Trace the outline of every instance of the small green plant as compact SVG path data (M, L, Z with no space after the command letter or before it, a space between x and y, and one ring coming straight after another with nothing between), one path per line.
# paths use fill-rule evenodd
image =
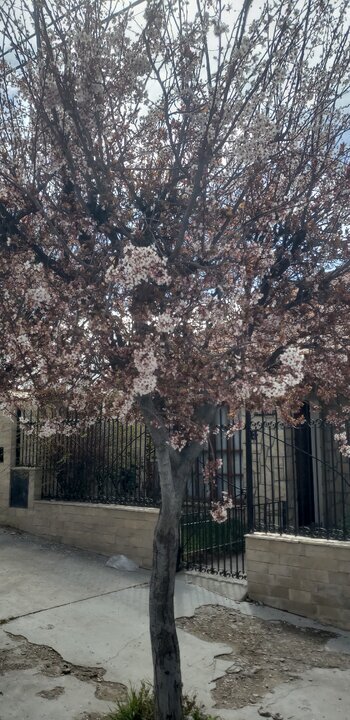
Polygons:
M154 720L154 715L155 709L153 692L151 686L144 683L142 683L140 690L131 689L128 693L127 700L117 702L117 709L107 716L105 720ZM204 713L203 709L198 705L195 698L188 698L186 695L183 700L183 716L184 720L217 720L217 719Z
M142 683L140 690L136 691L135 689L131 688L125 701L118 701L116 711L107 717L106 720L154 720L154 700L151 687L146 685L145 683Z

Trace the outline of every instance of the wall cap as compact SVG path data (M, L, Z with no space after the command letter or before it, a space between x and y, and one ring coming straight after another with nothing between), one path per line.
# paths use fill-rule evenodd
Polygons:
M151 514L159 514L159 508L136 506L128 506L124 505L112 504L80 502L61 501L53 500L39 500L34 503L35 506L43 505L68 507L93 508L101 508L109 510L121 510L129 512L137 512Z
M42 467L39 465L33 466L21 465L23 466L16 465L12 465L10 469L14 471L19 470L26 470L30 471L35 470L42 470Z
M279 543L283 542L291 544L313 545L318 546L348 548L350 553L350 541L344 541L320 538L306 537L305 536L283 535L272 533L255 532L244 535L246 540L252 539L272 541Z

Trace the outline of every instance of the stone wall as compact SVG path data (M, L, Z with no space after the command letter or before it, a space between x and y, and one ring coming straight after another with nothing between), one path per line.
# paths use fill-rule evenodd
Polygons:
M249 597L273 607L320 621L344 629L350 630L350 542L337 541L300 537L255 533L246 537L248 592Z
M41 470L37 468L16 468L15 472L28 476L29 483L28 492L28 507L10 507L10 489L11 473L15 463L16 424L0 415L0 445L3 449L3 460L0 464L0 524L6 525L66 544L108 555L123 553L145 568L152 568L152 557L153 535L158 515L158 509L151 508L71 502L41 501Z
M154 529L158 513L156 509L80 503L49 501L34 501L31 508L0 508L0 523L7 525L62 543L108 555L124 554L145 568L152 568L152 546Z

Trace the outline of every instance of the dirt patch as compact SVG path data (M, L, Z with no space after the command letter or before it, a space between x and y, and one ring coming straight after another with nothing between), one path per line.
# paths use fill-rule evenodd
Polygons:
M45 676L54 677L72 676L83 682L95 683L95 695L98 699L116 701L125 699L127 695L127 690L125 686L119 683L108 682L103 679L106 672L105 668L97 667L78 666L66 661L53 649L47 646L30 643L25 637L7 632L8 637L12 640L10 647L0 650L0 675L13 670L19 670L33 668L38 668L39 672ZM49 691L43 691L37 694L48 699L53 699L63 693L65 688L57 687Z
M58 697L63 694L64 694L65 690L65 688L61 686L57 686L49 690L43 690L35 694L38 696L42 697L46 699L54 699Z
M213 696L217 708L241 708L250 703L258 703L279 684L297 680L308 670L315 668L333 668L346 669L350 668L350 656L323 650L327 641L337 636L329 632L297 627L285 622L276 622L266 621L218 606L205 606L198 609L193 618L182 618L177 621L177 626L205 640L223 643L232 647L232 653L222 656L232 662L225 675L217 681Z
M96 685L95 696L100 700L115 702L120 701L126 699L127 695L126 689L124 685L115 682L101 681Z

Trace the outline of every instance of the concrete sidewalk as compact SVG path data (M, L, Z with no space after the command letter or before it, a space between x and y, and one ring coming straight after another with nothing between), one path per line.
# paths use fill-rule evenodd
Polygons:
M152 678L151 658L148 629L148 592L149 572L121 572L105 566L106 558L54 544L4 529L0 534L0 681L0 720L82 720L107 711L114 705L111 700L120 685L130 686ZM292 685L283 684L264 698L264 705L273 713L295 720L348 720L350 670L316 670ZM211 692L217 678L223 675L233 661L220 656L233 651L231 646L205 641L179 629L184 685L186 692L197 695L210 711L226 720L259 720L258 705L250 705L241 710L214 710ZM176 590L176 617L192 617L196 608L205 605L221 605L272 621L284 619L308 627L318 627L315 623L245 602L239 603L191 582L191 577L183 574L178 576ZM336 637L328 643L333 652L350 653L350 634L335 630Z

